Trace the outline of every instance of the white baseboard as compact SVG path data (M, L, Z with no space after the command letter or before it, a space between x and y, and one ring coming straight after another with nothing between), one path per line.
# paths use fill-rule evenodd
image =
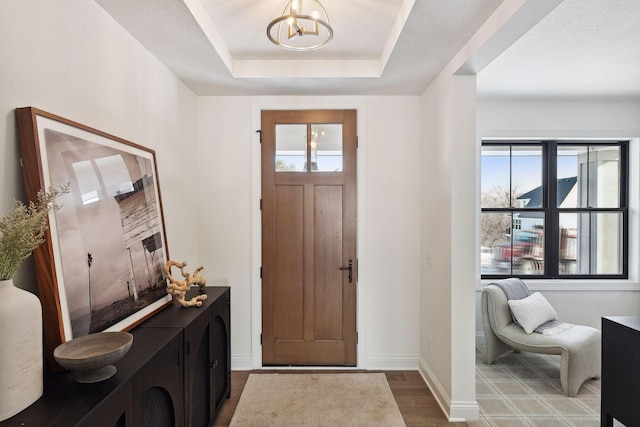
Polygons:
M410 356L376 355L374 356L368 356L366 360L366 370L418 370L418 356Z
M451 402L449 397L446 392L432 372L424 360L425 359L420 358L419 365L419 371L438 404L445 415L449 420L449 410Z
M361 368L369 370L418 370L418 356L377 355L375 356L370 356L366 358L366 366L359 365ZM232 355L232 370L244 371L254 369L253 367L251 355ZM336 367L328 367L325 369L336 369ZM323 369L318 367L312 367L312 369ZM346 369L354 369L352 368L343 368ZM291 370L291 367L286 368ZM270 369L274 369L272 366ZM298 368L302 369L306 368Z
M477 402L452 402L449 396L437 379L424 360L420 357L419 364L419 371L444 414L450 422L461 422L474 421L479 419L479 408Z
M244 371L252 370L252 361L250 353L249 355L231 355L231 370Z
M477 421L479 418L479 407L476 401L472 402L452 402L450 411L449 420L451 422L466 422Z

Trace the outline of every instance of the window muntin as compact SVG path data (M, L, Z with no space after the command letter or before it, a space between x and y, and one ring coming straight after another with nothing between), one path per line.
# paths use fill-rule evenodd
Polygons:
M626 155L629 142L605 142L595 141L573 142L542 141L512 142L485 142L482 147L481 220L481 274L487 278L536 275L542 278L627 278L627 217L626 200L627 178Z
M342 124L276 124L275 129L276 144L275 161L275 172L343 172L343 153Z

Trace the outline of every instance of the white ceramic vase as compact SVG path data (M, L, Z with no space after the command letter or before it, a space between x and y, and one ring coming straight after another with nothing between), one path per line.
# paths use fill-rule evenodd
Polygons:
M0 280L0 421L5 420L20 412L38 399L43 394L43 353L42 310L40 300L31 293L14 286L13 280Z

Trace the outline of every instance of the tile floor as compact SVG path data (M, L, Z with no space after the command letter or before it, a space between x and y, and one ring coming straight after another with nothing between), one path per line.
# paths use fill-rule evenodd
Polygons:
M574 399L567 397L563 394L560 382L560 356L543 355L524 352L518 353L507 353L499 358L493 365L485 365L482 361L483 347L478 347L476 355L476 390L481 418L477 423L469 423L473 427L515 427L519 426L536 427L600 427L600 379L592 379L585 382ZM623 426L619 422L615 426Z

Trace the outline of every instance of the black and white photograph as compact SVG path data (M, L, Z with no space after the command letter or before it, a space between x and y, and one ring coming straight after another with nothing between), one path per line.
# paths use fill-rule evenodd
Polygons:
M162 267L168 259L164 234L154 155L153 151L80 128L43 116L37 116L39 146L45 185L56 187L69 185L69 192L60 196L56 201L62 207L50 217L52 245L62 322L66 340L97 332L125 329L169 301Z

